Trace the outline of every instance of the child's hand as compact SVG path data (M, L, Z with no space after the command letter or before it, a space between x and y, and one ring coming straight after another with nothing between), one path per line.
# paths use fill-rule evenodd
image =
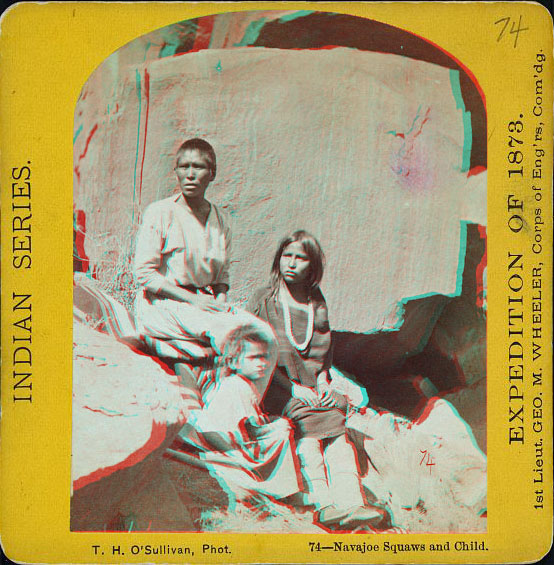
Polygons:
M319 405L319 399L317 393L309 387L294 383L292 386L292 396L300 401L304 404L308 406L314 407Z
M263 427L263 426L267 424L267 419L262 417L254 418L256 417L251 417L243 421L244 429L249 439L255 438L260 435L260 431Z
M292 426L289 421L285 418L280 417L276 419L268 425L272 427L275 430L279 431L288 432L292 431Z

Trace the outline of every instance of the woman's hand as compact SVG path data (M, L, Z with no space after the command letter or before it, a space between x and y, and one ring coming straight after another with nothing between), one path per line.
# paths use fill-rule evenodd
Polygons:
M192 292L193 298L190 303L198 307L203 310L211 312L228 312L231 310L231 306L224 302L218 301L210 295L194 295Z
M212 312L232 312L233 306L227 302L227 294L228 286L224 284L213 285L214 295L210 294L196 293L175 284L164 278L163 283L156 292L157 295L181 302L187 303L205 311Z
M315 407L319 405L319 399L317 394L314 390L309 387L294 383L293 382L292 389L292 396L300 401L304 404L308 406Z
M166 281L163 287L158 292L158 294L181 302L187 303L209 312L229 312L232 308L229 304L221 300L220 295L218 295L218 299L208 294L199 294Z
M225 303L227 302L227 298L228 286L224 284L213 284L212 287L214 295L216 301L220 302Z

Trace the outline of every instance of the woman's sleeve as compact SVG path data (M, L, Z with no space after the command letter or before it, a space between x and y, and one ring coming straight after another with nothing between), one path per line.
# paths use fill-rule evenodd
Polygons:
M164 284L165 278L159 271L162 260L162 251L164 243L164 239L162 221L162 217L159 211L149 206L145 211L142 221L137 234L134 265L134 270L137 281L141 286L156 294Z
M228 217L219 211L218 210L218 215L222 232L222 236L225 242L225 259L216 281L214 281L214 284L225 284L230 289L230 265L232 245L232 231L230 225L230 221Z

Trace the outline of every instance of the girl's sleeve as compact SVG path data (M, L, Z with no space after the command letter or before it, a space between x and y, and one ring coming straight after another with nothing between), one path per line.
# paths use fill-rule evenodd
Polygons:
M157 293L163 285L165 278L159 271L162 260L162 251L164 243L162 216L158 210L150 206L145 210L143 218L137 234L134 264L134 271L137 282L143 287L155 293Z
M330 345L328 350L324 358L323 363L322 370L328 370L332 365L333 357L334 341L332 336L332 332L330 332L331 337ZM327 304L322 296L322 304L320 307L324 310L324 314L329 326L329 320ZM330 331L330 325L328 330Z
M328 370L332 366L333 358L334 341L331 334L331 342L328 350L324 358L322 369L323 370Z
M211 430L217 430L233 432L238 431L240 422L244 419L258 416L258 407L253 399L251 390L248 385L242 382L237 377L225 377L219 384L217 390L209 399L204 411Z
M292 388L293 383L286 370L287 369L283 367L277 366L274 374L272 378L281 388L291 394Z

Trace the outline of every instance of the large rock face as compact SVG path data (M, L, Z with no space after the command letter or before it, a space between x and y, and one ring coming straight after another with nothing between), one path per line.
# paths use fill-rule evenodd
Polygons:
M322 50L289 50L238 47L227 49L212 49L126 66L104 65L88 80L76 109L75 176L75 204L87 214L86 254L108 276L128 273L137 224L146 205L175 191L174 152L184 139L200 135L214 144L218 158L218 173L206 196L226 209L233 221L232 298L244 302L254 287L265 283L278 241L289 231L303 227L319 237L328 259L323 285L335 329L358 332L395 329L401 321L402 301L437 293L453 296L460 292L464 237L461 220L486 223L486 175L467 176L467 154L471 147L471 132L460 96L458 71L396 55L341 48Z
M166 458L164 454L185 422L187 402L182 396L183 390L174 374L152 359L81 323L74 322L74 354L73 393L71 530L76 531L139 530L160 531L196 531L204 510L216 507L227 508L228 497L208 471Z
M79 322L75 322L74 331L72 473L72 482L75 490L119 468L133 465L171 440L186 420L185 403L181 395L182 389L175 376L167 372L150 357L133 352L128 346Z

